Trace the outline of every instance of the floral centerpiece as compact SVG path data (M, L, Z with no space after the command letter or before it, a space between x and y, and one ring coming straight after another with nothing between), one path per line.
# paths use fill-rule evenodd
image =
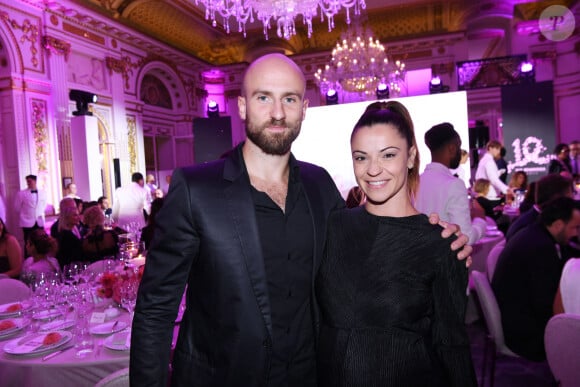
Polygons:
M129 282L139 283L143 274L144 265L138 266L138 267L121 264L112 271L103 273L98 280L97 293L97 297L102 298L112 298L117 304L121 304L121 291L125 285Z

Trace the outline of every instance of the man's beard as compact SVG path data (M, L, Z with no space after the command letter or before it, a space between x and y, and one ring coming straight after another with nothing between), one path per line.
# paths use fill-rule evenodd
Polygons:
M285 120L272 120L268 123L259 126L253 125L249 119L246 119L246 136L254 143L265 153L271 155L285 155L290 151L292 143L296 139L300 132L301 125L300 121L293 126L287 124ZM288 128L289 130L282 133L267 133L266 128L271 125L275 125Z

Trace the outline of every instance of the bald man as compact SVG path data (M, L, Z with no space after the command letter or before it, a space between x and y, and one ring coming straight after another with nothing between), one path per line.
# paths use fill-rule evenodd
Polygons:
M245 121L247 140L221 159L213 162L175 170L163 207L157 216L155 233L139 291L132 331L130 375L131 386L166 386L173 328L182 294L187 284L187 302L172 360L172 386L303 386L316 386L315 331L317 312L313 299L313 279L322 257L327 219L331 211L344 207L344 202L329 174L320 167L296 160L290 153L291 145L299 134L308 104L304 97L306 85L303 73L295 63L283 55L269 54L254 61L247 69L238 103L240 118Z

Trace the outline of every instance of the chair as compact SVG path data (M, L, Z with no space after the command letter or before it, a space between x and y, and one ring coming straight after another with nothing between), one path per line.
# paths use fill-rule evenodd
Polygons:
M15 302L24 300L30 297L31 292L28 286L22 281L10 278L5 278L0 280L0 304Z
M486 363L488 348L491 343L492 350L491 354L492 358L490 374L490 385L493 386L495 374L495 364L497 354L515 357L520 357L511 351L505 344L500 310L486 274L478 271L472 271L471 276L479 301L486 324L488 332L488 340L485 344L482 377L482 385L484 385L486 367Z
M580 315L565 313L553 316L549 321L545 329L544 340L547 359L550 368L556 380L560 383L560 387L569 387L578 386L580 379Z
M492 249L489 253L486 259L486 270L488 281L491 283L497 262L500 255L504 248L506 243L505 238L503 240L497 243Z
M129 368L127 367L114 372L99 381L94 387L129 387Z

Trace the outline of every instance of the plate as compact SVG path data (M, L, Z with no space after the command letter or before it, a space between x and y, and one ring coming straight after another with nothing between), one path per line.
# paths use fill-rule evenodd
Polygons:
M39 320L45 320L58 316L62 315L61 314L57 309L49 309L51 310L47 310L41 311L33 316L34 319Z
M103 335L106 334L110 334L118 332L126 328L129 325L125 322L119 321L115 327L115 321L111 321L109 322L93 326L89 328L89 332L93 334Z
M3 317L1 318L16 316L20 314L22 310L25 310L30 306L25 303L19 302L10 302L12 303L8 303L0 305L0 317ZM17 306L18 304L22 308L14 311L10 311L8 310L9 308Z
M10 336L18 332L27 325L27 320L19 318L13 318L15 319L7 320L2 320L5 321L13 321L15 324L15 326L11 328L0 331L0 338L2 338Z
M66 320L61 319L53 321L46 323L40 326L39 329L42 332L47 332L53 330L65 330L71 327L75 324L75 320Z
M54 332L38 333L29 335L9 341L4 347L4 352L14 355L37 355L49 352L69 342L72 338L72 333L67 331L52 331ZM43 345L42 342L46 336L51 333L58 333L61 335L61 339L57 342L49 345Z
M123 331L125 332L120 332L113 335L104 340L103 344L106 348L118 351L126 351L130 349L130 339L131 331Z

